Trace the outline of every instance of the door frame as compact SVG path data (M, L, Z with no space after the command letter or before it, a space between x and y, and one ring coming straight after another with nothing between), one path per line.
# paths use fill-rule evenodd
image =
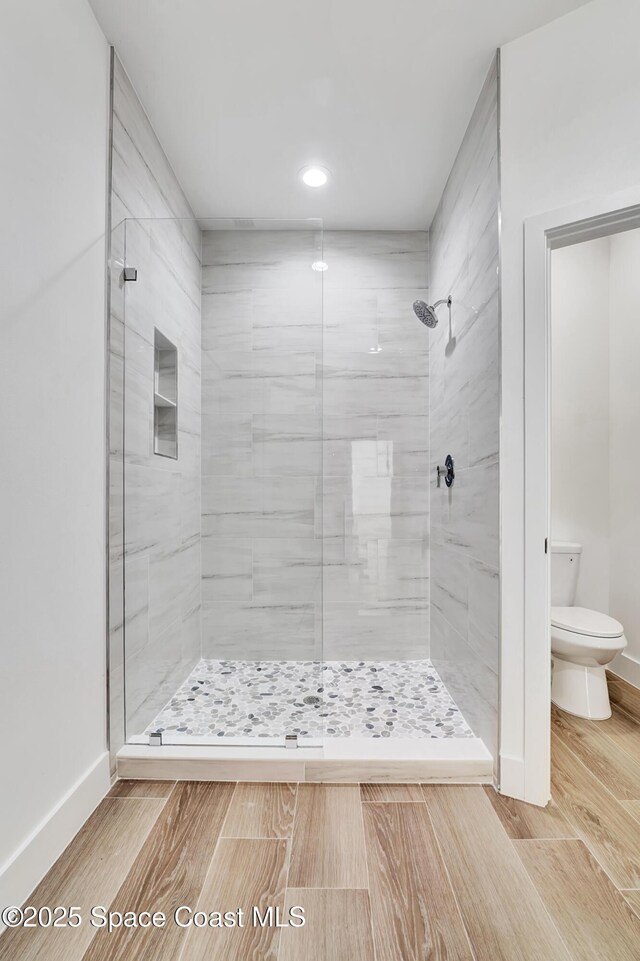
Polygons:
M550 385L550 348L551 314L550 291L551 252L555 249L640 227L640 191L640 187L620 193L596 198L527 219L524 224L524 412L524 506L523 529L524 534L522 616L523 631L522 644L524 679L521 715L518 719L503 717L503 723L520 722L524 733L521 778L517 784L502 783L502 791L538 805L546 805L550 796L550 693L551 671L550 618L550 426L551 408ZM509 683L509 678L501 677L501 684Z

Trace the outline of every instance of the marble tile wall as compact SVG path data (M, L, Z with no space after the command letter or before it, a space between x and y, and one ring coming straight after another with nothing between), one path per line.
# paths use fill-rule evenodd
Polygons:
M498 87L497 63L492 65L430 229L430 271L432 295L437 299L453 295L450 332L446 308L439 308L440 325L430 335L430 427L431 659L476 734L497 757L499 537L498 502L499 420L499 317L498 284L499 246L498 118L497 111ZM436 468L449 452L455 460L456 476L453 488L435 487Z
M428 548L428 337L411 312L412 300L427 293L428 236L421 232L326 232L322 251L320 234L309 231L235 231L204 231L203 240L202 335L202 556L203 656L216 658L331 659L419 658L428 656L429 553ZM313 271L310 264L322 258L329 266L323 274Z
M113 136L111 214L112 219L111 364L110 617L112 752L123 742L122 717L126 717L126 733L139 734L180 684L200 657L201 637L200 481L201 325L201 233L183 193L117 56L114 62ZM153 454L153 341L156 326L178 349L178 460ZM138 281L123 286L121 268L124 259L138 269ZM126 708L122 700L126 686Z

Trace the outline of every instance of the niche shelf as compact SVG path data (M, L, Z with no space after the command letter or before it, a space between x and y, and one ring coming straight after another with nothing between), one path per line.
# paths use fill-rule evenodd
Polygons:
M177 459L178 455L177 432L178 401L177 390L177 349L159 330L154 329L154 451L156 455Z

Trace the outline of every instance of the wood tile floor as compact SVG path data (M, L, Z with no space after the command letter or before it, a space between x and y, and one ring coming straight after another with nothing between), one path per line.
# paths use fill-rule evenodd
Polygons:
M78 904L85 914L97 903L116 911L163 911L169 919L165 928L121 928L111 933L93 928L11 930L0 939L0 961L310 961L638 961L640 957L640 724L617 703L610 721L593 724L553 711L553 800L546 810L499 797L492 788L476 786L258 784L201 782L118 782L28 901L34 905ZM304 906L307 920L303 928L273 927L181 928L171 918L180 904L205 911Z

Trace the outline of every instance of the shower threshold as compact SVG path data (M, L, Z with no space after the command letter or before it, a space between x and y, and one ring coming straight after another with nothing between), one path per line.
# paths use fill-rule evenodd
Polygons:
M128 744L117 755L117 775L122 778L177 780L231 780L267 782L390 783L491 783L494 762L483 742L475 737L448 739L396 738L383 741L360 737L340 738L327 737L317 747L299 747L293 750L283 746L213 746L193 743L152 746L141 744Z
M118 772L121 777L279 781L427 781L490 782L494 762L482 741L474 735L430 661L298 661L220 661L200 660L167 704L140 735L131 739L118 755Z

